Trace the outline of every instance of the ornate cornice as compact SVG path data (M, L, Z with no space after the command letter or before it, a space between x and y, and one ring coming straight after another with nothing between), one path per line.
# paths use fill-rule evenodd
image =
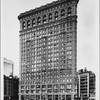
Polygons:
M48 3L45 5L38 7L37 7L34 9L32 9L23 13L20 13L20 15L18 17L19 20L24 17L27 16L31 15L32 14L40 11L48 8L62 3L67 2L73 1L77 1L77 4L79 0L58 0L56 1L51 2L53 3Z

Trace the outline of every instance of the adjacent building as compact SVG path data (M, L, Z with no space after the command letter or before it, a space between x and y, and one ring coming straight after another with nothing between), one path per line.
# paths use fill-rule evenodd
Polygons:
M13 76L14 63L12 61L5 58L3 60L4 74L4 79L3 77L4 81L4 100L18 100L18 94L19 90L18 92L19 88L19 78L17 76Z
M14 63L12 61L5 58L3 58L3 62L4 70L4 75L9 76L9 75L13 75L13 71Z
M19 85L19 78L15 76L16 77L11 76L13 75L7 76L4 75L4 100L20 100L18 99Z
M87 69L83 70L82 68L78 73L78 80L77 84L78 82L77 87L77 97L81 99L78 100L95 100L95 86L96 88L95 83L95 74L91 71L87 71Z
M18 17L20 24L20 32L19 30L20 36L19 34L20 40L20 69L19 88L19 100L47 100L45 99L52 100L74 100L74 96L76 93L76 81L77 61L77 5L79 0L58 0L35 9L21 13Z

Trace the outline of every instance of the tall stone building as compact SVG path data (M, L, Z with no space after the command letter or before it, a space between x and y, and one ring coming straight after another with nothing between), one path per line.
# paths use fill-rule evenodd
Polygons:
M74 100L74 96L76 93L76 80L77 60L77 5L79 0L58 0L35 9L21 13L18 17L20 24L20 32L19 30L20 36L19 34L20 40L20 71L19 96L19 100L47 100L45 99L52 100Z

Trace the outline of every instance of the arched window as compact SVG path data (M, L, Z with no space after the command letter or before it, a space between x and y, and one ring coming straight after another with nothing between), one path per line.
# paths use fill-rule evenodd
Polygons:
M27 28L30 28L30 20L28 20L27 23Z
M22 29L25 29L25 22L23 22L22 25Z
M65 15L65 10L63 8L61 11L61 17L64 17Z
M35 26L36 23L35 18L32 20L32 26Z
M56 11L55 14L55 18L57 21L58 17L58 11Z
M52 13L50 13L49 16L49 21L52 21Z
M37 22L38 25L42 24L41 23L41 19L42 18L38 17Z
M67 11L67 15L70 16L71 14L71 7L68 7Z
M46 23L46 15L44 15L43 18L43 23Z

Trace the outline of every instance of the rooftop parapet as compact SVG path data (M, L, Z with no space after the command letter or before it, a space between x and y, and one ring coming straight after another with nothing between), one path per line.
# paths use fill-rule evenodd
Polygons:
M48 3L45 5L39 6L41 7L37 7L34 9L32 9L28 11L23 12L25 13L20 13L20 15L18 17L19 21L22 17L27 16L34 13L42 10L56 5L62 3L67 2L76 1L78 4L79 0L56 0L58 1L54 1L50 3Z

